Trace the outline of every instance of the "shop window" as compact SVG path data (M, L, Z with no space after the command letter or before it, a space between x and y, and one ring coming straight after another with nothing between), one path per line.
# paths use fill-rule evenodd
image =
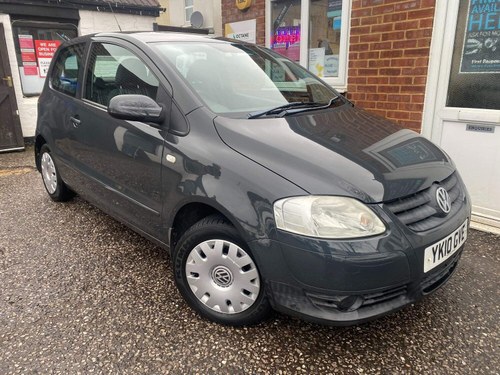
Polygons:
M79 84L79 75L82 64L82 58L85 45L83 44L73 46L69 46L60 52L53 68L50 80L52 88L58 91L74 97L76 95Z
M87 74L85 93L85 98L101 105L108 106L109 101L115 96L125 94L145 95L155 100L157 93L159 82L144 62L131 52L122 47L111 44L98 43L94 43L91 50L90 61Z
M15 48L23 95L28 96L32 96L40 94L42 90L51 60L58 46L64 41L73 38L77 36L77 26L67 23L44 22L21 20L13 20L12 25Z
M268 0L266 12L270 13L267 26L269 38L269 47L275 51L299 63L336 88L342 89L346 88L347 50L348 46L347 39L349 20L350 0Z
M185 5L185 22L190 22L190 19L194 9L193 0L186 0L184 1Z
M500 82L500 24L498 15L495 11L494 3L482 5L477 5L473 0L461 0L460 4L449 84L449 91L447 101L447 107L493 109L500 110L500 96L499 92Z

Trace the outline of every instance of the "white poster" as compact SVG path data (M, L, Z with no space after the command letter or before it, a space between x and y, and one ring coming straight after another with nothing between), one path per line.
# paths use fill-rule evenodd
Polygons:
M309 50L309 69L311 72L319 77L323 77L324 75L325 57L325 48L312 48L310 49Z
M338 75L338 63L339 63L338 59L338 55L326 55L325 58L325 65L324 76L327 77L337 77Z
M256 43L256 19L252 19L250 20L242 21L238 22L228 23L225 24L225 36L228 38L239 40L251 43Z

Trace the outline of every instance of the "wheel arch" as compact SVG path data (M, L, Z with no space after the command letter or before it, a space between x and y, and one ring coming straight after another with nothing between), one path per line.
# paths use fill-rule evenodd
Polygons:
M204 201L192 201L181 204L172 216L169 227L170 228L169 239L168 237L171 251L173 251L178 241L184 232L196 223L206 217L217 214L223 218L235 228L243 239L245 238L244 231L238 220L227 210L222 207L217 207L214 205Z

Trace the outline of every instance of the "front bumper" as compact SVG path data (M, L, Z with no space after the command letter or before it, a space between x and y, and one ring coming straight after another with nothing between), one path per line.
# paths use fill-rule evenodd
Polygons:
M467 198L461 210L451 217L437 229L424 234L417 234L400 225L395 224L388 215L384 218L389 224L389 229L384 235L373 238L347 241L320 240L278 231L275 240L253 241L250 245L266 284L266 292L271 303L277 311L321 323L336 325L350 325L364 322L397 310L420 299L424 296L433 292L446 283L455 270L463 250L463 246L454 253L444 262L425 274L423 265L425 248L447 236L459 227L470 215L470 204Z

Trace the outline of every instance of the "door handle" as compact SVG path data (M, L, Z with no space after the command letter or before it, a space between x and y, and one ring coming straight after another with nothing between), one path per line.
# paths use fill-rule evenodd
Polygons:
M12 88L13 87L12 78L11 76L8 76L1 79L6 82L6 85L10 88Z
M77 127L81 124L81 120L77 117L79 116L71 116L70 119L70 121L74 128L79 128Z

